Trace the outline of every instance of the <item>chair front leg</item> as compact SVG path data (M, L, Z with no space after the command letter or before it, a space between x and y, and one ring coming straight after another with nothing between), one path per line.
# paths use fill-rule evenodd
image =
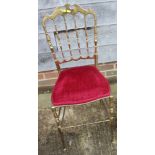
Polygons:
M50 108L52 109L53 115L55 119L57 125L58 131L59 132L62 143L64 151L66 150L65 144L64 137L61 126L61 123L59 117L61 108L60 110L59 108L59 114L57 114L56 109L55 107Z

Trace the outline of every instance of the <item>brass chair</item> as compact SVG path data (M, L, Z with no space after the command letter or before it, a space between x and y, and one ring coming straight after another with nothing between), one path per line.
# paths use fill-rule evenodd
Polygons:
M97 25L96 16L95 12L91 9L86 9L88 10L82 8L78 5L72 5L67 4L63 7L58 7L54 10L52 14L44 17L42 21L42 25L45 32L46 38L51 51L51 55L55 62L59 75L58 79L52 93L51 98L51 108L55 118L58 129L58 131L60 134L64 150L66 149L65 144L64 138L61 125L60 117L60 113L63 108L63 113L67 106L84 104L96 101L104 102L103 101L108 99L108 103L105 107L108 114L108 119L111 129L111 135L113 141L113 117L114 119L113 110L113 97L110 93L110 88L108 80L101 74L97 68L98 64L97 40ZM72 55L71 43L69 37L69 32L67 28L66 15L71 14L74 22L74 29L76 36L78 48L79 56L80 57L76 58ZM62 46L61 41L57 27L54 21L59 16L63 17L65 28L66 37L68 44L68 50L71 58L65 58L64 53ZM76 21L74 16L78 13L83 14L84 28L86 40L86 50L87 56L83 56L80 45L78 30ZM94 52L92 57L89 53L88 38L87 25L86 20L86 16L90 14L93 16L94 24ZM59 58L56 51L55 51L48 31L47 30L46 22L50 20L54 22L55 34L59 45L59 49L61 54L61 61ZM62 69L61 65L67 62L80 60L83 59L89 59L94 60L94 66L91 65L74 67L67 69Z

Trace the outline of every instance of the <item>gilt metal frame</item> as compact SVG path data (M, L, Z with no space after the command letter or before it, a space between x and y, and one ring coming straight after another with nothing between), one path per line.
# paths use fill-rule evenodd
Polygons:
M72 6L69 4L65 4L65 6L63 7L58 7L53 11L51 15L47 15L43 17L42 24L43 28L45 32L46 37L49 47L50 47L51 55L53 58L56 65L56 67L58 71L58 74L61 70L61 66L59 66L63 63L71 61L76 61L82 59L94 59L95 65L97 68L98 62L97 42L97 26L96 13L91 9L84 9L77 5L76 4ZM71 14L73 17L73 19L75 26L76 37L78 46L79 53L80 55L78 59L73 58L72 55L71 46L68 34L67 25L65 17L66 14ZM65 59L59 34L57 28L57 27L54 21L57 16L62 16L64 20L66 36L70 53L70 58L69 60L65 60ZM75 16L78 12L79 13L83 14L84 18L84 27L86 39L87 53L88 53L87 57L83 57L81 53L79 38ZM61 121L62 123L65 111L65 108L71 105L65 105L63 106L52 106L51 109L56 122L58 129L59 134L60 132L61 140L63 145L63 149L66 150L66 149L62 128ZM46 23L48 20L52 20L55 28L56 35L60 49L61 52L63 57L63 61L61 62L57 59L52 42L51 41L50 35L48 33L46 27ZM94 19L94 54L91 58L91 56L89 56L88 37L87 27L86 20L86 16L89 14L93 15ZM108 114L108 119L104 122L108 121L111 128L111 131L112 141L114 140L113 131L113 121L114 117L113 100L113 96L108 96L108 97L97 99L99 100L94 100L96 101L100 101L100 103L104 102L104 101L108 100L109 105L108 106L104 106L105 109L107 114ZM63 112L62 118L60 118L61 109ZM83 103L79 104L77 105L82 105ZM94 101L90 101L93 102L95 102ZM58 113L57 111L58 108Z

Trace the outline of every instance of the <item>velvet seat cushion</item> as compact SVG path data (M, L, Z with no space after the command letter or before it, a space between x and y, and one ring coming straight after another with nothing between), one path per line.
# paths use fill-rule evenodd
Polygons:
M81 67L76 67L67 69L60 72L58 79L55 86L51 97L52 103L54 106L67 105L78 104L85 103L105 97L110 95L110 88L108 80L103 76L95 66L79 66Z

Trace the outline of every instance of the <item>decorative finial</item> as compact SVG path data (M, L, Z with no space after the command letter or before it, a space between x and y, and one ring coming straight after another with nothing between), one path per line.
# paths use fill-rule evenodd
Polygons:
M67 10L70 10L70 4L66 3L65 6Z

